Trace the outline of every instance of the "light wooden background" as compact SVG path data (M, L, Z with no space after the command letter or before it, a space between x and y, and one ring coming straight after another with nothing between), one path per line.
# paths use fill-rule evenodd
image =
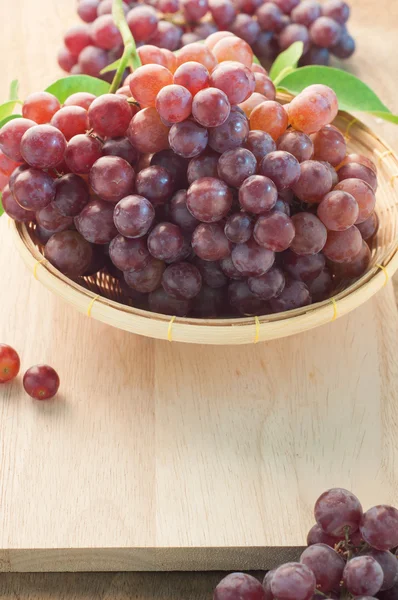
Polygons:
M49 362L60 371L63 391L56 402L43 405L31 402L21 391L20 381L0 390L0 571L17 570L200 568L266 567L275 556L275 548L301 545L312 520L311 509L317 494L333 484L351 487L367 506L382 502L398 503L398 407L397 312L391 286L350 316L308 334L252 348L191 348L138 338L90 321L64 305L32 279L15 253L4 218L0 223L0 300L1 306L0 339L20 349L25 368L37 362ZM195 600L210 598L218 574L4 574L0 574L0 600L177 599ZM46 86L56 78L55 53L66 27L76 21L73 0L0 0L1 98L5 98L10 79L19 78L22 95ZM353 12L351 26L360 48L348 67L372 86L397 113L398 42L391 24L397 20L398 5L387 0L351 0ZM398 128L366 120L398 149Z

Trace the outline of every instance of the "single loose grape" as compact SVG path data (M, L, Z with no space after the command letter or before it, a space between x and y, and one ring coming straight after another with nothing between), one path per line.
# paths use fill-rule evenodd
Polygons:
M30 166L41 169L46 169L56 167L63 159L67 144L63 133L51 125L38 125L28 129L23 136L21 140L20 150L24 159Z
M58 375L52 367L45 365L37 365L27 370L23 378L23 385L27 394L34 399L44 401L53 398L58 392L60 384L60 380Z
M90 244L76 231L67 231L58 232L54 234L47 243L44 250L44 255L47 260L66 276L73 278L83 275L89 266L92 259L92 249Z
M288 116L282 105L275 101L266 101L254 108L250 116L250 130L259 130L267 132L275 141L286 131L288 124Z
M20 368L20 360L19 356L15 350L11 346L4 344L0 344L0 384L2 384L12 380L18 375Z

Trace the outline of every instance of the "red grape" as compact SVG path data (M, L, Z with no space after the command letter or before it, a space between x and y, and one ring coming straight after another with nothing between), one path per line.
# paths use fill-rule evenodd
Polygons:
M94 100L95 100L96 96L90 93L86 92L78 92L73 94L66 99L64 103L64 107L67 106L79 106L87 111Z
M259 130L267 132L275 141L285 132L288 126L288 117L286 112L282 105L275 101L268 100L254 108L250 116L250 130Z
M256 158L249 150L242 148L235 148L237 149L230 150L222 154L218 162L218 176L222 179L230 186L239 188L248 177L252 176L256 172L257 164Z
M164 168L160 166L150 166L140 171L137 176L136 183L136 192L148 199L154 204L158 204L163 203L170 199L173 192L174 186L173 180L171 174Z
M141 5L133 8L127 13L127 22L131 32L136 42L147 41L156 31L158 23L158 17L156 11L150 6L145 6Z
M361 504L356 496L350 492L342 488L332 488L321 495L316 502L314 512L316 521L323 531L329 535L339 537L344 536L346 526L351 533L357 531L363 513Z
M271 582L271 590L275 598L279 600L309 600L315 592L316 582L315 577L311 569L300 563L293 562L284 564L277 569L273 575ZM280 302L280 296L279 299L275 299L271 302ZM293 282L297 286L300 282Z
M382 569L384 577L383 582L381 587L381 591L387 590L392 588L398 576L398 561L396 556L392 552L386 551L382 551L372 548L365 553L370 556L371 556L378 562Z
M126 134L132 145L141 153L154 153L169 148L168 138L169 134L169 128L163 124L155 108L146 108L138 112L131 121Z
M105 68L109 63L109 59L108 52L102 49L95 46L89 45L83 49L79 55L78 65L81 69L81 73L95 77L100 77L101 70Z
M17 162L23 161L23 157L20 150L21 139L27 130L35 126L36 124L33 120L22 118L17 118L5 124L0 130L0 149L9 158Z
M170 216L171 220L183 230L189 232L193 232L195 228L199 225L199 221L191 214L187 207L187 194L186 190L179 190L171 199L169 208L170 210Z
M232 192L224 182L215 178L206 177L196 180L189 188L187 194L187 207L193 216L200 221L208 223L219 221L228 214L232 204Z
M75 224L77 229L86 240L95 244L108 244L118 233L113 220L114 206L111 204L102 200L96 199L89 202L75 219Z
M22 109L22 114L25 119L31 120L38 124L42 124L49 123L54 115L61 107L59 100L53 95L47 92L36 92L29 95L24 102Z
M270 178L259 175L253 175L244 181L239 190L239 202L242 208L250 213L259 214L269 212L275 205L278 197L278 193L275 185Z
M260 166L260 173L265 176L270 178L275 184L278 190L283 190L292 187L299 181L301 170L298 160L290 153L278 150L267 154L262 160Z
M360 525L360 531L365 542L377 550L385 551L398 546L398 510L392 506L380 505L370 508L363 516Z
M80 134L70 140L67 145L64 158L67 166L73 173L80 174L88 174L93 165L102 155L102 143L96 138L92 136Z
M112 15L105 14L99 16L92 24L90 30L92 38L96 46L104 50L110 50L115 47L120 46L123 42L120 32L113 19ZM87 46L91 42L88 42Z
M308 27L318 18L321 16L322 9L320 3L315 0L304 0L299 4L292 10L291 17L293 22L302 24Z
M254 238L260 246L274 252L281 252L289 248L295 236L295 227L291 218L283 213L278 211L274 211L269 214L259 216L254 227Z
M289 121L293 128L308 134L315 133L328 124L332 122L337 115L338 111L338 101L335 92L330 88L324 85L316 84L308 87L294 98L288 106L288 111Z
M360 232L363 239L366 241L370 240L377 232L379 223L378 218L376 213L374 211L367 220L360 223L356 225Z
M342 25L346 23L349 17L350 13L350 9L347 3L341 0L326 0L322 7L322 14L333 19Z
M331 18L325 16L321 16L312 23L309 30L311 41L319 47L330 48L336 45L341 38L343 33L341 25Z
M186 88L180 85L172 84L164 87L158 93L156 100L156 109L163 120L164 120L170 123L177 123L183 121L189 117L191 113L192 103L192 95Z
M228 287L228 298L230 305L238 311L240 315L247 316L267 314L268 310L266 302L251 292L246 281L231 281ZM241 598L240 593L236 598ZM262 598L266 596L259 596ZM264 590L262 592L264 595Z
M275 142L270 135L262 131L255 131L250 131L245 142L244 143L244 147L251 151L254 155L259 163L268 154L276 150L276 146Z
M228 61L219 64L212 72L210 78L210 85L223 91L231 104L238 104L246 100L254 90L254 78L249 68L238 62Z
M124 237L121 235L117 235L111 242L109 246L109 256L115 266L122 271L139 271L146 267L151 258L147 248L146 240L142 238L133 239Z
M152 230L148 238L148 248L152 256L160 260L171 261L177 257L183 248L184 238L181 229L175 224L167 222L163 222L156 225Z
M74 278L78 277L84 274L91 262L92 258L92 249L90 244L76 231L67 231L69 230L56 233L50 238L45 247L44 252L45 258L60 271L69 277Z
M56 233L63 231L69 228L73 225L73 218L71 217L61 215L53 201L50 204L36 212L36 220L38 225L47 230Z
M58 375L52 367L45 365L37 365L27 370L23 378L23 385L27 394L34 399L44 401L52 398L57 394L60 384L60 380Z
M249 134L249 123L245 115L240 112L232 109L230 114L226 121L221 125L210 129L208 141L211 148L221 154L226 151L241 146L247 138Z
M174 83L183 86L190 92L193 97L201 90L209 86L209 73L205 66L200 63L193 61L189 61L180 65L176 70L174 74Z
M189 162L187 172L188 183L191 184L198 179L205 177L209 177L218 178L218 162L220 154L208 148L203 153L196 157L192 158Z
M319 218L329 230L338 231L342 231L352 226L357 220L359 212L359 207L354 197L347 192L335 190L326 195L319 205L318 207L317 214Z
M232 214L227 220L224 228L224 232L228 239L232 242L238 244L247 242L251 238L253 231L253 225L251 216L242 211L237 213Z
M311 160L301 162L301 173L297 181L292 186L295 195L301 200L308 203L319 203L322 199L332 188L332 177L328 168L323 164L317 161Z
M88 110L88 114L91 126L97 134L103 137L116 137L124 135L130 123L132 117L130 107L127 98L113 94L104 94L93 101Z
M322 543L318 543L308 547L301 555L300 562L310 568L315 575L317 587L322 593L327 593L339 588L340 583L345 565L344 559L333 549L328 545Z
M183 262L179 262L171 265L167 267L163 274L162 283L163 287L168 294L178 299L192 299L199 293L202 285L202 277L197 267L189 263Z
M339 542L341 538L328 535L323 530L318 524L315 524L310 530L307 537L307 545L310 546L314 544L325 544L333 548Z
M137 149L133 147L128 138L124 137L117 137L119 138L109 139L104 143L102 150L103 156L117 156L124 159L128 162L133 166L138 162L139 158L139 153Z
M110 202L115 203L123 198L133 192L135 179L135 172L129 163L120 157L112 156L105 156L98 159L91 168L89 178L90 184L94 192L103 200Z
M46 173L40 170L29 168L19 174L13 186L13 193L16 200L21 207L27 210L35 211L48 205L55 197L55 181Z
M311 281L307 283L308 288L314 304L315 303L320 302L330 297L334 284L330 270L325 268L318 277ZM324 534L324 537L317 539L313 543L319 542L326 543L334 547L333 541L331 538L331 544L327 539L332 537L326 535L328 534Z
M18 375L20 368L20 359L18 354L12 347L5 344L0 344L0 384L2 384L12 380Z
M68 141L76 135L85 133L88 131L89 127L88 115L86 110L77 106L65 106L58 111L53 117L50 124L60 130Z
M115 207L114 214L114 221L119 233L128 238L135 238L144 236L149 230L155 218L155 211L152 204L144 197L137 195L131 195L123 198Z
M336 279L341 280L358 278L365 273L369 266L371 258L371 253L368 245L363 240L361 249L357 255L348 262L341 263L329 262L329 266Z
M1 201L3 208L6 214L17 222L31 222L34 218L32 211L26 209L19 205L15 199L14 195L10 190L8 185L3 189Z
M270 306L274 313L283 312L302 307L311 304L311 297L307 285L300 281L292 279L287 279L282 293L278 296L270 300ZM294 594L292 598L295 598Z
M214 592L213 600L265 600L265 593L263 588L259 581L250 575L242 573L233 573L226 576L217 586Z
M91 30L88 25L84 24L75 25L68 29L64 37L64 41L65 45L70 52L76 57L78 57L81 51L92 42L91 34Z
M344 231L328 231L327 240L323 250L326 257L335 262L340 263L344 263L352 261L356 257L357 257L362 247L362 237L358 229L354 225Z
M278 150L287 152L293 155L300 163L311 159L313 155L314 151L313 143L310 137L303 133L298 131L289 130L281 136L277 141L277 146Z
M241 275L252 277L257 277L266 273L273 265L275 258L274 252L258 245L254 240L249 240L248 242L236 245L233 249L231 255L232 261L237 270L243 274Z
M192 108L192 113L195 121L204 127L216 127L222 125L227 119L230 113L230 104L225 93L218 89L213 87L208 87L198 92L193 99Z
M184 122L174 124L171 128L169 134L169 143L172 150L177 154L185 158L192 158L200 154L206 148L208 140L208 131L193 121L182 121Z
M63 159L67 144L64 136L61 131L50 125L38 125L28 129L22 137L20 149L24 159L30 166L41 169L46 169L56 167Z
M351 559L346 565L344 570L343 579L345 585L348 591L355 596L374 596L380 589L384 578L383 571L379 563L372 556L359 556Z
M136 271L128 271L124 273L124 277L125 281L129 287L139 292L147 294L153 292L161 286L162 277L165 269L165 263L152 257L151 257L143 269Z
M314 147L314 159L316 160L328 162L335 167L342 162L346 155L346 142L344 136L337 128L332 125L326 125L311 137Z
M155 313L168 315L172 316L183 317L188 314L190 307L190 301L178 299L168 295L164 289L161 287L150 293L148 298L150 311Z
M204 260L213 261L222 260L230 255L232 246L225 234L221 225L217 223L202 223L194 230L192 238L192 247L198 257Z
M285 278L282 270L276 267L272 267L268 272L261 276L257 277L248 277L248 286L252 293L264 300L269 300L281 294L285 286Z

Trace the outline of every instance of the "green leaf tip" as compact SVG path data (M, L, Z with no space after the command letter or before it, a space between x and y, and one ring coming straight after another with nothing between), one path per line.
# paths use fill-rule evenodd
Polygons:
M3 215L4 211L4 209L2 203L2 192L0 192L0 218Z
M269 76L275 83L281 74L288 69L295 69L303 53L304 46L303 42L298 41L292 44L288 49L278 55L272 66L270 71Z
M110 92L110 84L98 78L96 78L86 75L74 75L65 77L58 80L47 88L45 91L52 94L57 97L62 105L68 97L74 93L83 92L91 93L96 96L99 96Z
M19 81L17 80L13 80L10 85L9 100L10 101L18 101L19 91Z

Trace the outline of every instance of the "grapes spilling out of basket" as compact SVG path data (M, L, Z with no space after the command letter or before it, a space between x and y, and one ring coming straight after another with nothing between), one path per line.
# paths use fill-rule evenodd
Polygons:
M375 598L382 600L396 600L398 596L398 560L395 553L398 545L398 509L385 505L374 506L364 513L360 502L354 494L342 488L334 488L323 493L317 501L314 510L316 523L309 532L307 540L308 546L301 555L299 562L286 563L267 573L262 583L249 574L233 573L225 577L215 589L213 600L323 600L321 598L371 600Z
M129 26L138 46L148 44L155 48L164 48L171 52L192 42L198 42L217 32L232 32L249 43L255 53L261 60L270 61L296 41L303 41L304 53L301 64L329 64L330 54L342 59L351 57L355 49L355 43L346 26L350 13L349 5L342 0L325 0L321 2L314 0L261 0L149 0L145 2L127 2L123 4ZM69 29L64 38L64 47L59 51L58 60L61 68L74 74L86 74L98 77L105 67L120 58L123 52L122 38L112 18L112 0L80 0L77 10L79 15L84 22ZM106 73L104 78L112 78L112 73Z
M132 305L158 313L202 318L264 315L299 308L328 298L346 282L362 275L369 265L371 253L368 244L378 228L375 210L377 179L375 164L363 155L348 154L344 135L331 124L339 111L335 92L323 85L311 85L285 106L276 100L274 86L263 67L252 63L253 53L247 42L234 36L184 47L165 64L145 64L129 75L119 93L95 97L83 92L70 96L61 108L57 98L46 92L31 94L23 104L23 117L9 121L0 131L1 169L10 178L3 192L3 208L15 221L36 223L36 238L44 245L44 257L65 275L73 279L106 271L116 278Z

